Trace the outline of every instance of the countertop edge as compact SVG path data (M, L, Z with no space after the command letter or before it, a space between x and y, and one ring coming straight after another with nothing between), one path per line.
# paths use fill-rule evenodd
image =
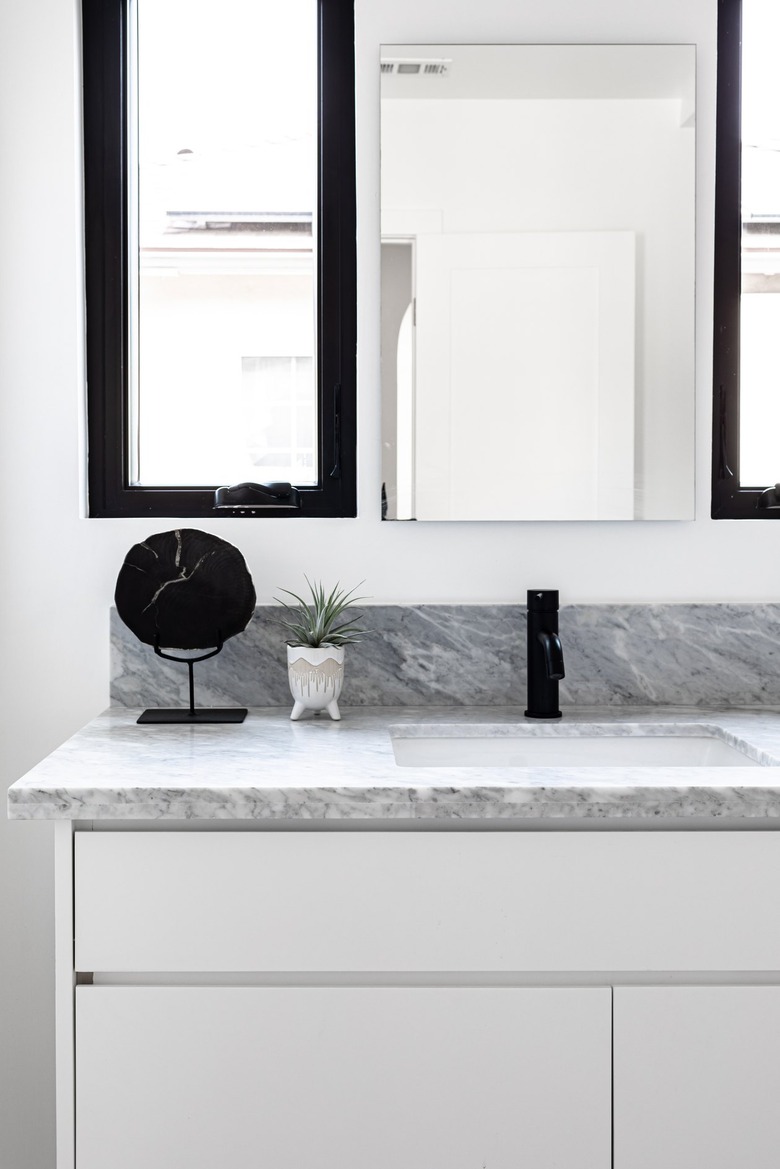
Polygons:
M13 820L221 821L440 821L450 823L520 820L534 823L570 821L746 820L780 824L780 766L696 768L696 778L708 776L707 783L692 782L691 768L610 767L410 768L395 765L389 727L455 723L473 729L488 725L509 736L516 724L528 729L518 708L447 708L352 708L342 722L292 723L279 708L253 710L249 721L230 731L189 726L172 730L136 726L137 710L109 708L9 788L8 817ZM571 734L586 733L591 723L609 724L628 737L648 722L688 728L714 726L725 741L744 740L758 760L780 760L780 713L777 709L610 707L569 709L564 713Z

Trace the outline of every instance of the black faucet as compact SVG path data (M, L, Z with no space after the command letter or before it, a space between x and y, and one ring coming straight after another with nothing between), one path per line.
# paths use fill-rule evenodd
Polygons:
M527 597L527 693L528 708L524 713L527 718L558 718L562 715L559 706L558 683L565 675L562 646L558 633L559 594L557 590L528 590Z

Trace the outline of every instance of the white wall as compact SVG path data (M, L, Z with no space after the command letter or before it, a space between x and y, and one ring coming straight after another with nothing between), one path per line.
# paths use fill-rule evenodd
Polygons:
M350 584L363 578L376 600L507 600L521 598L529 585L560 587L564 602L621 599L774 599L778 592L778 528L770 523L712 523L708 518L712 277L716 0L548 0L544 5L522 0L358 0L359 318L360 354L360 517L357 521L224 521L212 527L245 551L262 601L279 585L295 585L304 570ZM698 136L697 499L700 518L693 524L380 524L379 294L379 44L440 41L697 41L699 49ZM0 490L2 517L2 772L8 783L101 708L107 700L107 611L121 558L129 545L166 522L80 520L81 255L79 226L75 0L30 0L0 6ZM9 1169L51 1169L53 1163L51 869L49 827L0 820L0 1062L0 1164Z

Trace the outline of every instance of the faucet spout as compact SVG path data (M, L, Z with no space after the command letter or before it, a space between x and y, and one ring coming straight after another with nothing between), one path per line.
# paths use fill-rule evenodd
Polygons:
M536 636L542 648L547 679L551 681L559 681L565 677L563 653L560 637L556 632L546 631L540 631Z
M527 666L528 708L524 711L527 718L560 718L558 683L565 676L563 652L558 630L558 617L559 599L557 590L529 590L527 598Z

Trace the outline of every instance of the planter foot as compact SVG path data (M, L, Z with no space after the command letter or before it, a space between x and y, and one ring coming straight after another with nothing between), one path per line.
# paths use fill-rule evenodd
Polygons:
M293 722L299 720L304 713L306 709L305 705L299 701L295 701L290 717Z
M341 721L341 715L339 709L337 700L334 700L327 704L326 709L331 718L335 721Z

